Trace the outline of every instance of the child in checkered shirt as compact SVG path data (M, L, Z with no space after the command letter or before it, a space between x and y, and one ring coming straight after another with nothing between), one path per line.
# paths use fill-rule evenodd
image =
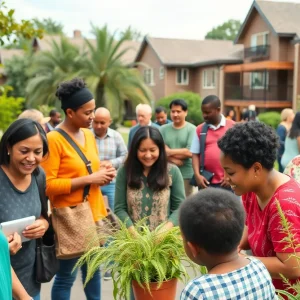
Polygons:
M208 273L193 280L183 289L181 296L181 300L190 300L207 299L211 300L244 299L271 300L278 299L270 276L263 263L256 259L252 258L248 258L239 254L237 249L243 233L245 218L244 209L241 202L233 193L214 188L207 188L198 192L187 199L181 206L179 213L179 223L186 253L195 263L207 267Z

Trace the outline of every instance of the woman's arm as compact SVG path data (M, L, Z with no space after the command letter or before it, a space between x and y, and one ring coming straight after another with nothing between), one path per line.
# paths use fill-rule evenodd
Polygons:
M115 189L115 207L114 211L117 216L122 222L126 223L126 225L129 229L130 230L134 230L133 223L133 222L130 218L128 213L127 198L127 184L125 168L121 167L118 172L116 180Z
M244 231L242 237L242 238L238 247L238 251L240 252L242 250L249 250L250 248L250 246L248 240L248 228L245 224Z
M60 169L62 152L61 145L59 145L54 141L52 136L49 136L49 154L45 161L43 161L41 165L46 173L46 194L49 196L67 194L82 188L87 185L94 184L101 186L106 184L110 182L115 176L116 171L113 167L109 168L104 168L90 175L74 178L59 178L58 175Z
M181 204L185 199L185 192L183 179L180 171L178 167L174 166L172 166L170 171L172 175L172 184L170 192L170 212L169 221L166 225L170 223L175 226L178 226L178 210Z
M300 277L300 264L299 262L300 252L297 252L294 257L294 253L276 253L276 257L255 257L258 259L265 265L269 272L272 278L276 279L280 279L282 278L280 274L284 276L285 278L290 279L299 279Z
M11 266L12 280L12 290L13 298L16 300L31 300L32 298L26 291L15 273L12 267Z

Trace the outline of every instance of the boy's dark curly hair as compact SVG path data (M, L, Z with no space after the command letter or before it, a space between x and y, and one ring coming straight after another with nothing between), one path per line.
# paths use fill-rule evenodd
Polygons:
M74 78L74 79L60 83L58 87L57 88L56 94L57 98L63 101L69 98L71 95L85 87L86 87L86 84L83 79L79 78Z
M249 169L255 162L259 162L265 169L270 170L273 168L277 155L277 150L279 146L279 141L277 135L273 129L265 124L257 121L253 121L237 124L228 130L224 136L218 141L218 146L224 154L230 156L232 161L243 166L244 168Z

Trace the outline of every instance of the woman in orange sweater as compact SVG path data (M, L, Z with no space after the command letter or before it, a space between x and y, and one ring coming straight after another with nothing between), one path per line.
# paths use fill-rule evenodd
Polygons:
M109 165L101 169L95 139L91 131L88 129L91 125L94 118L95 102L92 95L85 85L84 81L76 78L68 82L61 83L57 90L56 95L61 101L62 107L65 113L65 120L57 127L67 132L91 163L93 173L89 174L84 163L76 151L58 131L52 131L47 134L49 146L49 155L42 165L46 174L46 192L52 204L56 207L62 207L73 206L81 204L84 187L90 185L89 195L88 200L90 204L95 222L99 221L102 217L106 216L106 210L99 186L107 184L115 177L116 173L115 169ZM74 259L60 260L60 269L56 276L52 289L52 300L70 300L71 288L76 277L76 272L71 273L78 259ZM101 296L101 287L100 272L97 272L84 289L87 300L100 300ZM81 268L84 282L86 275L86 265ZM80 220L78 220L78 226L80 226Z

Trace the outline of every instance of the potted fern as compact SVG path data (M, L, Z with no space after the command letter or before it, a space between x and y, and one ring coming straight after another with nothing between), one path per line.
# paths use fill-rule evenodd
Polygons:
M113 291L114 299L130 299L131 287L132 285L136 300L158 299L169 300L175 300L176 292L177 279L186 281L189 277L184 266L191 266L195 272L197 267L189 260L185 253L180 234L179 228L175 227L166 231L162 231L164 224L162 224L152 231L147 227L144 219L135 225L137 235L133 235L124 224L120 224L120 230L116 231L110 226L105 225L98 229L100 241L109 241L105 247L94 247L89 249L79 260L75 268L87 263L87 274L86 283L90 280L95 272L100 266L106 271L110 270L112 274L114 290Z

